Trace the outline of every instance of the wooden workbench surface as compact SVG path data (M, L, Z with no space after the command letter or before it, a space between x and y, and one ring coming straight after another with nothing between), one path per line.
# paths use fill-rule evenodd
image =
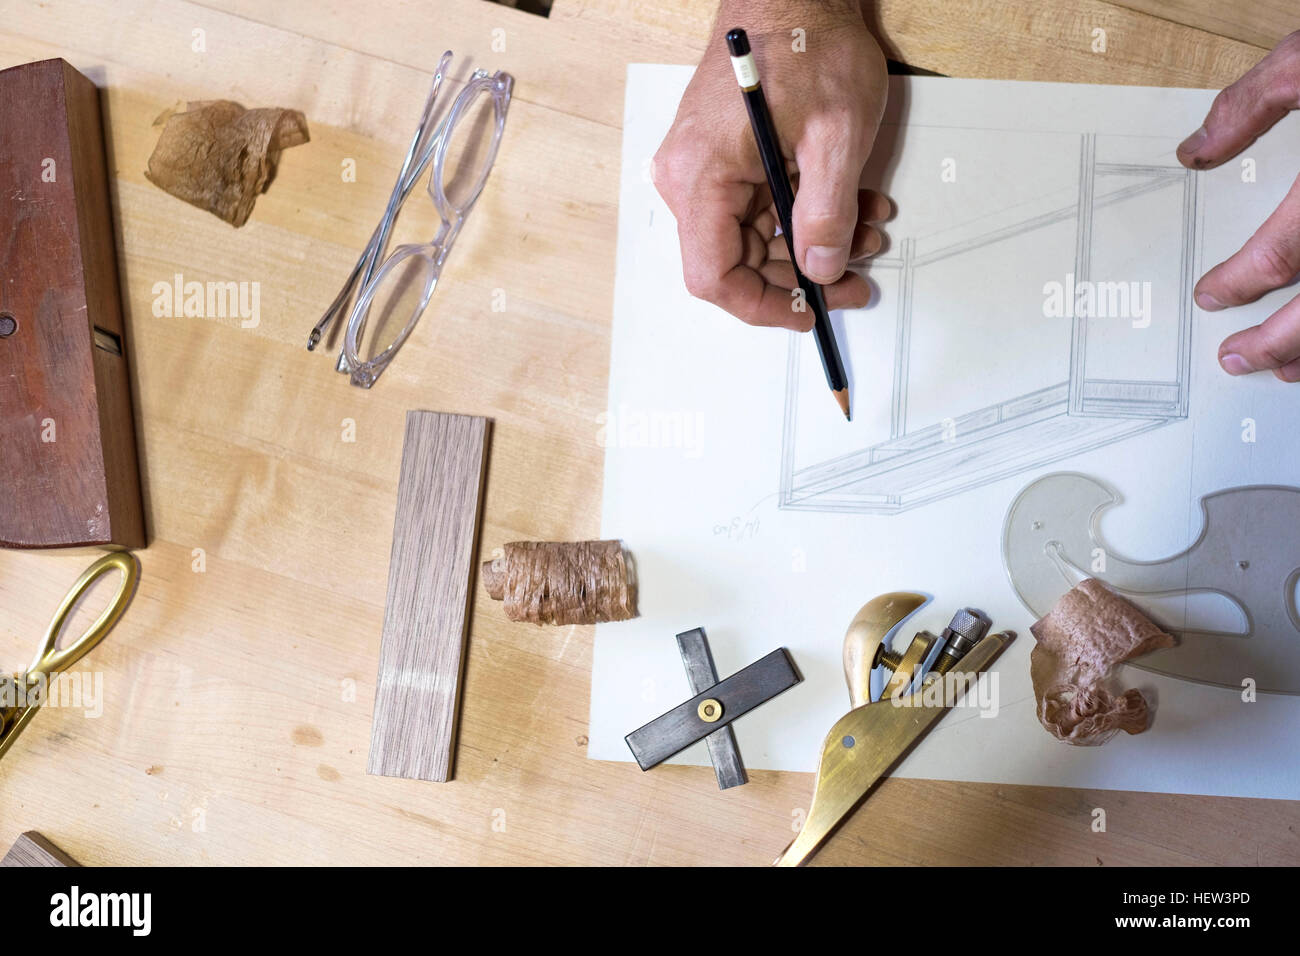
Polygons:
M475 599L455 782L441 785L365 774L405 410L418 407L494 418L481 545L484 552L514 539L578 539L599 534L603 451L598 440L607 387L625 66L630 62L694 62L707 37L713 4L673 0L557 0L549 20L476 0L108 2L13 3L0 20L0 67L62 55L102 87L151 545L141 553L143 584L125 620L85 664L105 674L102 717L48 708L0 764L0 851L34 828L84 864L488 863L766 864L784 847L812 792L812 775L753 771L750 785L719 794L710 769L593 762L585 758L593 629L514 626L480 589ZM1300 803L892 780L818 858L819 863L1165 864L1298 862ZM921 68L961 76L1215 87L1231 82L1291 28L1285 0L1227 6L1214 0L967 0L882 0L876 29L890 55ZM501 156L422 325L374 390L355 389L333 371L333 352L305 352L306 332L333 297L380 214L442 49L480 66L507 68L518 78ZM284 154L277 178L240 231L161 192L142 175L158 133L153 120L178 100L214 98L304 110L313 140ZM0 552L0 662L13 671L25 663L87 556ZM260 323L154 315L154 283L188 280L260 283ZM1107 31L1106 53L1090 51L1095 27ZM1107 832L1092 832L1095 807L1106 809ZM340 174L355 159L355 183Z

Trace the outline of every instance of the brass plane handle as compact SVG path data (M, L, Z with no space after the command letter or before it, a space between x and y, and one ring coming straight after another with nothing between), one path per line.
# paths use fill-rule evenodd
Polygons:
M892 629L928 601L924 595L912 592L891 592L874 598L862 607L852 621L845 635L843 647L843 666L853 708L870 703L870 679L872 671L878 663L881 652L889 649L884 643Z

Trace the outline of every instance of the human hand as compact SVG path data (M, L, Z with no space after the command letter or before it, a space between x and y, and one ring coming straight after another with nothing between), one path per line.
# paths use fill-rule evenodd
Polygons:
M1178 147L1177 155L1184 165L1196 169L1211 169L1238 155L1290 111L1300 107L1300 31L1287 36L1262 61L1217 96L1203 125ZM1268 292L1290 283L1300 272L1300 178L1276 210L1238 252L1206 273L1195 286L1195 300L1203 310L1213 311L1253 302ZM1283 382L1300 382L1300 296L1286 304L1259 325L1232 334L1219 347L1219 362L1226 372L1237 375L1268 369Z
M805 275L824 286L828 309L862 307L870 300L870 287L862 277L845 271L847 263L877 253L884 238L873 225L890 216L890 201L876 192L859 188L883 112L888 87L884 57L865 25L857 0L722 0L709 47L686 90L669 133L656 154L652 168L654 183L677 220L686 289L751 324L808 331L815 321L812 311L795 309L795 279L784 237L776 236L777 218L749 121L725 45L724 30L737 25L745 26L758 62L764 90L792 176L797 168L793 224L797 260ZM807 52L795 52L792 30L803 29Z

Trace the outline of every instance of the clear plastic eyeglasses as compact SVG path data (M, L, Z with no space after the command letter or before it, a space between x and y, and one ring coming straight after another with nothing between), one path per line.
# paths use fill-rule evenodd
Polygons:
M311 332L307 348L313 351L332 321L346 309L359 285L360 290L349 316L336 369L349 374L352 385L371 388L415 328L434 291L450 251L492 168L503 132L514 80L509 73L478 70L438 122L433 119L439 91L453 55L449 50L441 57L424 110L383 216L342 290ZM428 191L441 223L431 242L400 245L383 258L399 211L432 160Z

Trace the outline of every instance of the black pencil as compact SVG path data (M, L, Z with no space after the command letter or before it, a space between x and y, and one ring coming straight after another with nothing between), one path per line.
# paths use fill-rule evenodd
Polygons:
M764 169L799 287L803 290L805 301L814 314L814 334L829 386L846 419L851 419L848 384L838 345L831 325L822 287L805 276L797 264L792 226L793 192L746 33L743 29L735 28L726 33L726 41L736 75L742 91Z

